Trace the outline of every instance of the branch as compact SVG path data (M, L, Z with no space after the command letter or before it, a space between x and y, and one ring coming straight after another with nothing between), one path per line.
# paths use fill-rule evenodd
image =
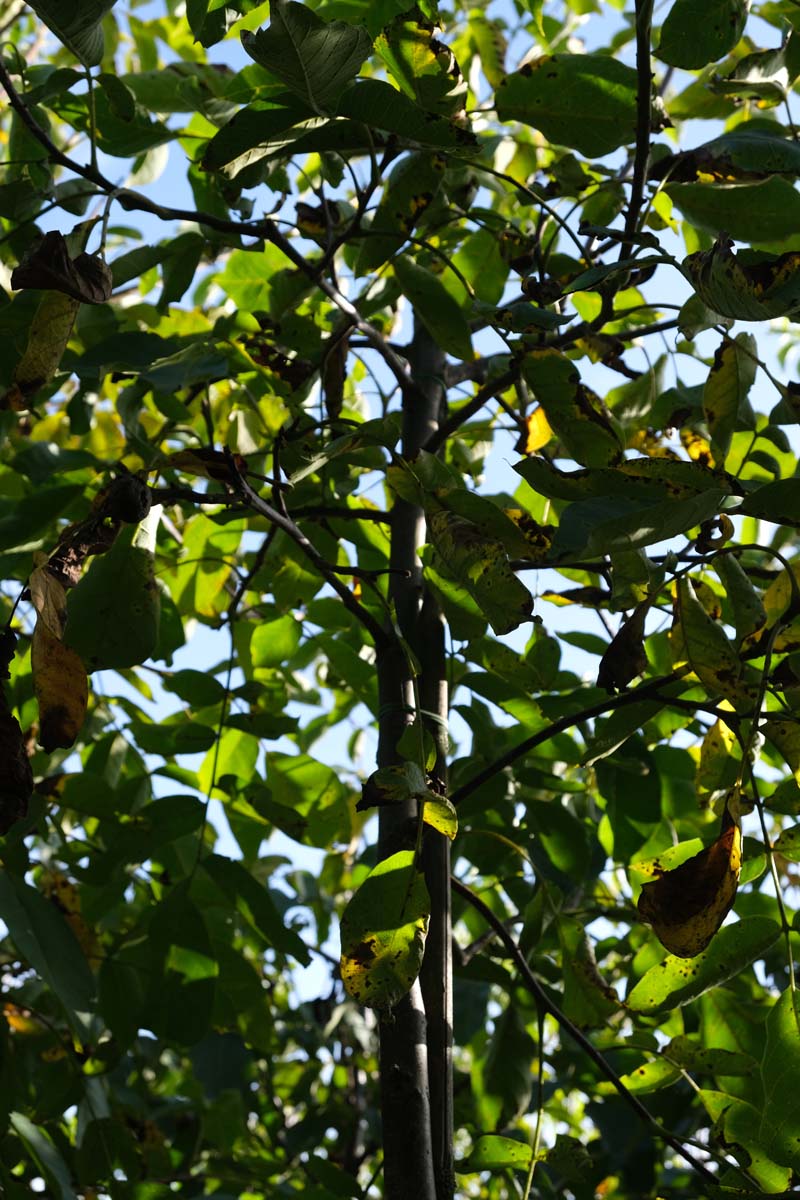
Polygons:
M710 1181L717 1183L717 1177L685 1147L683 1143L661 1125L635 1095L630 1092L602 1054L587 1037L561 1010L549 997L531 970L521 950L500 919L470 888L453 876L451 882L454 891L478 911L500 939L517 967L524 985L534 998L539 1008L553 1017L564 1032L568 1034L583 1050L640 1118L645 1123L665 1142L692 1166L696 1171Z
M264 517L286 533L302 551L342 601L347 609L365 629L372 639L377 649L386 649L393 641L391 636L356 598L347 586L340 580L310 541L293 521L279 512L256 493L239 470L232 455L229 463L231 476L235 481L240 495L247 501L250 508Z
M613 710L631 705L645 699L661 698L658 694L661 688L682 678L689 671L687 667L668 675L659 677L634 689L616 696L611 696L579 711L557 719L545 728L532 735L506 752L455 791L450 797L452 804L457 805L492 778L500 771L509 766L538 746L546 742L556 735L584 721Z
M650 149L652 93L652 82L650 46L653 0L636 0L636 50L637 96L636 143L631 191L625 222L625 234L620 247L620 257L627 255L631 237L636 231L643 201Z
M516 370L509 370L489 381L480 388L474 397L446 419L427 440L423 448L430 453L435 453L467 420L478 412L489 400L512 384L517 376Z
M62 151L39 125L13 85L10 74L0 60L0 82L8 95L11 106L31 133L47 150L52 161L91 181L104 191L115 196L125 210L147 212L165 221L176 220L196 223L218 231L266 239L280 249L293 265L322 291L381 356L402 390L416 396L419 392L412 381L408 365L388 344L381 333L368 322L362 319L355 306L332 284L320 274L317 264L308 262L269 217L255 221L234 221L201 211L174 208L158 204L131 190L118 188L95 167L77 163Z

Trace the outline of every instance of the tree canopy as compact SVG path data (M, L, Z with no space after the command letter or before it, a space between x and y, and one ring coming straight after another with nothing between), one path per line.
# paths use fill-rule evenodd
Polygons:
M793 0L672 0L654 14L652 0L419 0L80 0L7 0L0 17L0 338L0 660L0 979L0 1191L7 1200L335 1197L367 1200L741 1198L800 1192L800 1023L795 988L800 810L800 484L794 319L800 312L800 153L793 88L800 73L800 11Z

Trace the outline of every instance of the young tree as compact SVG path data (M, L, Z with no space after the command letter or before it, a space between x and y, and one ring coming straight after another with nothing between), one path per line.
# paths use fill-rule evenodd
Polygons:
M755 335L790 328L800 304L800 153L792 110L800 21L795 3L673 0L654 30L652 0L509 0L452 11L434 0L188 1L8 0L0 20L3 110L0 537L4 606L0 724L0 908L4 1021L0 1022L0 1189L4 1197L378 1197L437 1200L453 1197L743 1197L789 1193L800 1170L800 1038L794 973L800 758L800 477L790 429L799 421L793 343ZM312 962L317 980L298 993L298 970Z

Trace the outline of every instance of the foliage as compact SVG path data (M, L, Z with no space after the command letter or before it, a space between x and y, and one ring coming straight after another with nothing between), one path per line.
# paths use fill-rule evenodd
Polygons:
M800 849L800 479L792 319L800 307L800 154L792 104L800 60L794 0L675 0L653 17L651 0L495 0L484 6L391 0L9 1L0 15L3 172L0 182L0 537L3 688L0 694L0 966L0 1189L4 1197L390 1197L744 1197L789 1193L799 1170L796 884Z

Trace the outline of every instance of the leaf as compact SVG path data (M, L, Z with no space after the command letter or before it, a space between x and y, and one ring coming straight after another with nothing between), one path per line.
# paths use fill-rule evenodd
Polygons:
M698 251L684 259L682 269L705 304L726 316L746 320L767 320L790 314L800 307L800 252L794 251L779 255L743 251L738 257L732 250L733 242L727 236L720 236L709 251Z
M365 28L340 21L325 22L308 7L293 0L271 0L269 26L256 32L243 31L241 37L243 47L248 54L320 113L333 111L345 85L354 78L371 49L372 41Z
M70 1170L47 1131L39 1125L35 1124L26 1116L19 1112L11 1112L9 1116L9 1125L25 1147L41 1172L52 1188L52 1195L59 1200L78 1200L73 1189Z
M0 869L0 911L12 939L20 954L56 996L65 1010L70 1023L82 1042L89 1037L91 1015L94 1008L94 979L76 938L60 911L37 890L5 869Z
M690 223L716 237L723 229L734 239L758 243L764 236L764 231L768 230L771 243L784 242L793 237L800 221L800 194L789 180L778 176L771 176L764 181L727 185L702 183L668 184L665 191ZM765 319L761 315L746 319Z
M39 739L45 752L49 753L58 748L68 748L73 745L84 723L88 702L88 685L86 669L80 655L51 632L40 616L35 627L32 642L31 660L34 690L39 710Z
M671 66L686 69L696 69L719 60L733 48L742 36L748 12L748 0L675 0L661 29L661 36L656 52L660 58Z
M713 692L720 693L734 700L742 700L747 698L746 686L740 681L742 663L721 626L709 616L696 594L689 578L682 578L677 584L677 621L683 645L678 651L678 658L685 657L695 674Z
M345 89L339 102L337 115L385 132L397 135L413 143L444 149L460 150L465 153L476 153L479 147L478 139L471 130L443 117L436 117L418 106L385 80L377 79L359 79Z
M18 721L8 712L4 694L0 690L0 835L4 836L16 821L26 816L34 785L33 776L25 740Z
M549 425L562 442L569 455L587 467L606 467L614 465L622 459L622 448L618 434L608 414L604 412L598 400L581 381L575 364L559 351L552 349L532 351L525 355L522 364L523 377L543 409Z
M94 66L100 63L104 53L104 37L102 27L102 19L113 7L117 0L31 0L30 6L63 44L86 66Z
M80 305L78 301L59 292L47 291L42 297L34 314L28 333L26 348L14 371L12 387L3 398L0 407L11 407L17 409L28 407L27 400L52 380L64 355Z
M429 538L446 569L471 595L497 635L509 632L531 617L533 598L511 569L505 549L497 539L484 535L476 525L435 503L429 503L426 511Z
M510 1167L525 1171L529 1168L532 1156L532 1150L530 1144L508 1137L493 1134L483 1136L477 1139L468 1157L455 1164L456 1174L471 1174L483 1171L499 1171Z
M472 361L473 355L470 327L462 310L438 278L408 256L402 256L394 261L394 272L404 294L433 338L444 351L464 361Z
M151 909L151 919L148 931L148 949L153 961L149 977L145 1008L140 1021L159 1035L184 1046L198 1042L209 1029L214 1005L219 968L205 920L199 909L188 896L185 885L179 885L159 904Z
M777 1162L791 1168L796 1172L800 1171L800 1097L792 1082L800 1069L800 1024L795 993L787 988L770 1011L766 1021L767 1040L761 1067L764 1095L758 1139L765 1152Z
M100 304L109 299L113 287L110 269L100 256L81 253L74 258L70 257L67 244L62 234L52 230L26 254L23 260L12 272L11 285L14 289L42 289L60 292L80 302L90 304Z
M426 796L422 815L424 823L430 826L451 840L455 838L458 831L458 822L456 810L451 802L447 797L439 796L434 793L430 793Z
M751 916L722 928L707 950L690 960L670 955L645 973L627 997L626 1004L631 1011L649 1014L670 1010L685 1004L743 971L749 963L759 958L780 937L780 927L775 921L763 916Z
M752 335L740 333L734 341L724 337L717 350L703 391L703 407L715 462L720 467L724 466L734 433L739 429L755 427L755 418L748 400L748 394L755 380L757 364L756 342Z
M645 620L651 602L647 600L636 607L631 615L625 620L602 657L598 670L597 685L607 690L624 689L635 677L645 673L648 662L644 647L644 638Z
M574 918L560 916L558 922L558 936L561 949L564 992L562 1006L564 1013L580 1028L603 1026L612 1013L619 1011L621 1003L614 989L603 980L597 965L593 945L580 922Z
M733 621L738 641L742 642L763 628L767 620L767 612L760 594L754 586L748 574L734 554L718 554L714 559L713 565L715 571L724 585L727 597L733 611Z
M775 480L754 489L744 498L736 511L739 514L752 516L773 522L779 519L782 524L800 527L800 478ZM785 570L775 583L783 579L786 586ZM774 585L773 583L765 596L765 603Z
M346 906L341 919L341 974L347 993L359 1003L381 1010L390 1009L408 992L418 976L422 960L430 910L430 902L423 874L416 869L413 851L399 851L373 868Z
M699 1094L706 1109L714 1121L715 1131L720 1141L747 1169L747 1175L761 1185L762 1194L783 1194L789 1186L792 1172L780 1167L764 1153L763 1143L758 1132L760 1112L760 1107L743 1099L707 1089L702 1089Z
M224 893L235 902L237 907L250 925L266 940L267 944L281 953L291 955L300 963L307 965L309 961L308 949L296 931L285 923L267 889L240 862L214 853L202 860L203 869Z
M155 582L153 567L153 548L161 511L160 506L154 506L139 528L123 531L106 554L96 557L76 587L69 592L65 641L83 660L89 671L130 667L142 663L154 653L158 640L160 593Z
M648 174L650 179L668 179L670 183L692 182L700 177L725 182L752 180L784 175L791 176L800 175L800 146L777 128L768 131L759 126L752 129L744 124L692 149L660 158L652 166Z
M402 15L386 27L376 40L375 49L401 92L424 109L448 116L463 108L466 99L467 87L450 47L434 35L434 25L411 20Z
M782 830L773 843L773 850L790 861L800 862L800 825L794 825Z
M504 79L496 90L497 113L500 121L519 120L541 131L544 136L557 144L575 148L588 157L603 156L635 139L637 79L635 70L609 56L598 54L569 54L541 55Z
M735 901L741 864L741 829L726 804L719 837L706 849L642 887L637 906L642 919L651 924L659 940L673 956L690 959L696 957L708 946Z

